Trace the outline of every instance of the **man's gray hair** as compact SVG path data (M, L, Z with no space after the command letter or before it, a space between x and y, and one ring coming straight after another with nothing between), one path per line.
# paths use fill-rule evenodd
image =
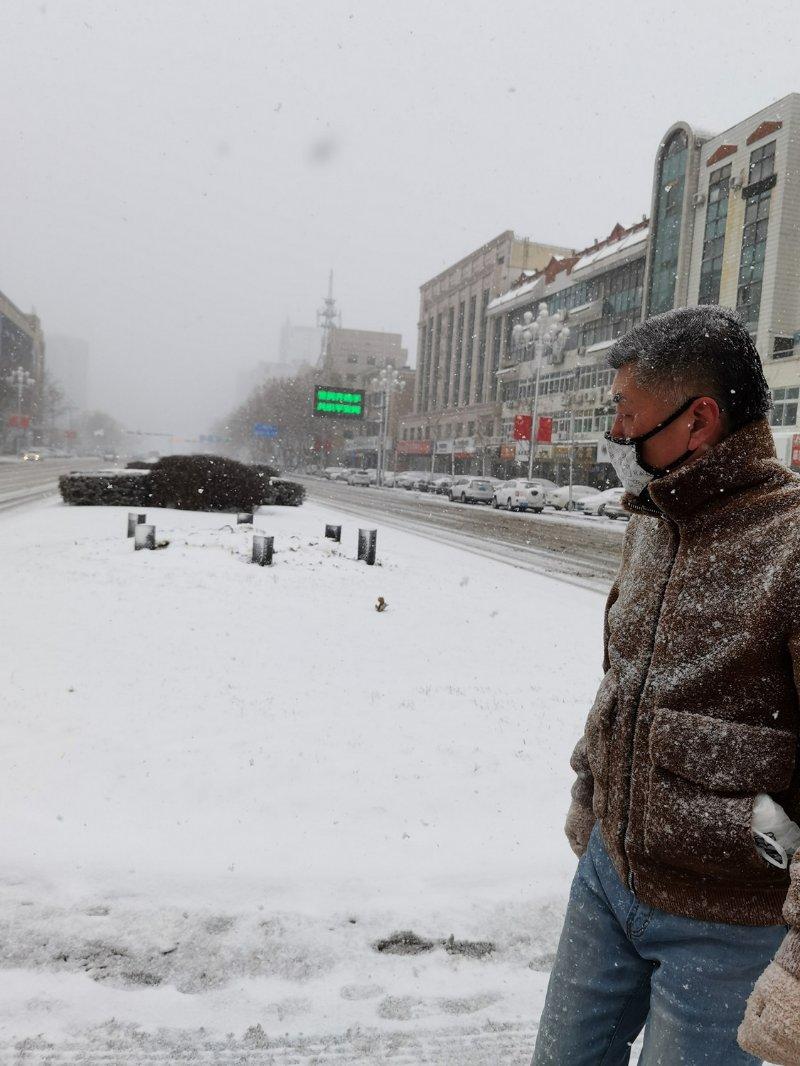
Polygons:
M650 318L635 326L612 347L607 358L608 365L615 369L630 365L636 384L677 408L691 396L711 396L717 401L731 431L765 415L772 406L770 391L764 375L760 356L739 315L731 309L714 305L702 305L697 307L679 308Z

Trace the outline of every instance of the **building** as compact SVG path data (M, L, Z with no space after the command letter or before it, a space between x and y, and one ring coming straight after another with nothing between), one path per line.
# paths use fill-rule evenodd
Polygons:
M289 365L316 365L321 353L322 341L322 329L318 327L296 326L287 318L282 327L280 333L278 357L277 363Z
M64 392L68 402L80 410L86 410L89 406L89 346L83 339L60 335L49 335L47 345L47 365L48 377L58 384Z
M443 465L455 454L471 458L495 445L496 374L500 353L500 337L493 334L487 312L490 301L504 291L521 272L532 277L554 257L570 251L560 246L542 244L518 237L511 231L505 231L421 286L418 344L413 413L404 419L398 451L406 468L418 465L425 456L432 460L437 440L450 452L441 451Z
M327 383L365 390L365 419L361 422L342 425L342 457L348 465L373 468L377 466L382 413L382 394L376 390L373 383L377 373L383 368L390 367L399 372L406 387L391 396L388 407L387 456L391 456L397 436L396 427L399 418L409 410L413 400L413 372L407 367L408 351L403 347L401 334L332 327L329 334L326 358L321 372Z
M37 315L24 313L4 294L0 292L0 445L5 452L16 452L30 439L35 430L34 413L37 409L44 375L45 343L40 321ZM28 378L24 377L21 385L8 380L9 376L20 368L34 381L31 385L25 384Z
M800 94L791 94L716 135L677 121L666 131L655 153L650 217L626 228L617 223L607 238L575 253L555 252L546 264L511 275L505 288L488 300L477 330L466 325L472 343L468 362L451 359L448 313L421 321L414 416L403 421L401 446L411 454L431 456L437 468L491 472L507 476L527 470L528 443L522 418L531 418L538 367L537 430L533 446L536 472L563 482L571 458L575 481L602 484L614 478L603 449L603 434L613 421L607 393L612 375L605 366L605 351L639 320L675 307L705 303L737 308L742 314L761 355L775 405L771 417L779 455L788 463L800 450ZM543 309L552 331L540 357L528 329ZM462 331L460 303L454 326L457 343Z

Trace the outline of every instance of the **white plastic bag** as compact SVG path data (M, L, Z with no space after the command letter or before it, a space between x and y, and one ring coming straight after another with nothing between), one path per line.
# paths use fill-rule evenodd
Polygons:
M781 869L786 869L791 861L793 855L800 847L800 827L788 817L784 809L765 793L761 793L756 796L753 807L751 826L756 848L767 862Z

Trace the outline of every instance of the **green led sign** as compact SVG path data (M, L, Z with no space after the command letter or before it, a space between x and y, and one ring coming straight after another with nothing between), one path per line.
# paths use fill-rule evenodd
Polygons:
M313 415L322 417L343 418L353 418L360 419L364 417L364 390L343 390L330 387L318 386L315 389Z

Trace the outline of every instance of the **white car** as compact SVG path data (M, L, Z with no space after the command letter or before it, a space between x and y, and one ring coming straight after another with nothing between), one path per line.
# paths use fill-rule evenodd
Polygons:
M494 495L494 486L487 478L473 477L460 482L454 482L450 490L450 501L464 503L484 503L490 506Z
M330 480L339 480L346 481L348 476L351 471L349 468L337 467L333 467L331 468L326 468L323 472L324 477Z
M371 476L371 472L367 470L355 470L350 472L347 478L347 484L351 486L357 486L368 487L373 484L373 480Z
M410 490L414 484L420 477L429 476L427 471L412 470L414 471L405 471L398 474L395 479L395 486Z
M585 497L582 501L582 513L591 515L603 515L606 504L620 501L625 490L619 486L602 491L592 496Z
M530 510L540 514L545 505L545 489L536 482L525 479L514 479L502 483L495 488L492 504L495 508L502 507L510 511L514 510L524 512Z
M573 485L571 491L571 501L569 485L546 491L546 503L558 510L582 510L582 499L596 494L596 489L586 485Z

